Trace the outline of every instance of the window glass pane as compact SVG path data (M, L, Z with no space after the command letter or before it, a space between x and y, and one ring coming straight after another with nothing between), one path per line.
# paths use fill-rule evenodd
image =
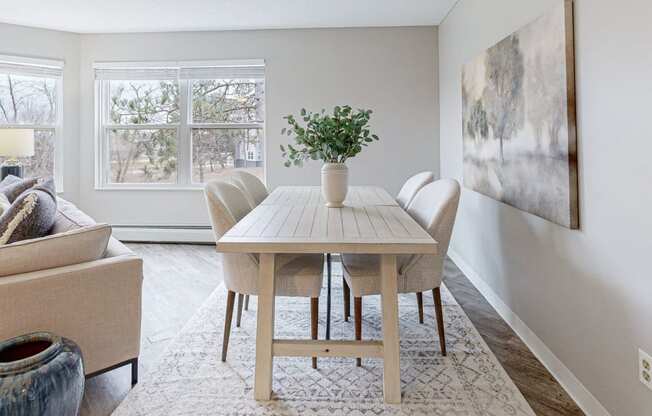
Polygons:
M203 183L230 173L234 170L245 170L257 176L263 181L263 129L192 129L192 175L194 183Z
M56 124L57 83L55 79L5 74L0 74L0 124Z
M55 140L54 142L55 133L54 129L49 129L45 130L35 130L34 135L34 156L29 158L18 158L24 169L23 174L24 178L37 177L42 177L53 176L54 172L54 152ZM0 156L0 165L5 162L6 158Z
M173 129L150 129L144 130L122 129L112 129L108 131L110 172L110 183L160 183L167 184L176 183L177 169L177 130Z
M253 79L221 79L219 80L197 80L192 82L192 120L196 123L262 123L264 119L264 81Z
M113 124L161 124L178 123L180 119L179 100L179 86L177 81L137 81L109 81L109 122Z

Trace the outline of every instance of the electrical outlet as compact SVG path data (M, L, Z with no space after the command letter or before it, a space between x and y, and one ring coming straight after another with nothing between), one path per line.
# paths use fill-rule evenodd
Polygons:
M652 356L643 351L639 348L639 378L641 382L650 389L652 390Z

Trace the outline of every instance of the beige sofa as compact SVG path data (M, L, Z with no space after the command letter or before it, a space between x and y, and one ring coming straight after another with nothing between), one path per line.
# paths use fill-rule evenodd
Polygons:
M60 199L58 212L53 235L44 238L0 247L0 340L36 331L49 331L73 340L81 348L86 376L90 377L127 364L132 366L132 384L136 384L140 343L141 319L141 294L143 275L142 260L121 243L110 236L110 226L96 224L69 202Z

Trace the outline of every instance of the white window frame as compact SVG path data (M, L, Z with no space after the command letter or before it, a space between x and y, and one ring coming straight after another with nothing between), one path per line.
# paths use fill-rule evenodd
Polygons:
M64 81L63 77L64 61L58 60L28 57L4 55L0 55L0 68L4 64L16 67L16 71L0 69L1 74L11 74L54 79L56 83L57 95L56 110L56 118L54 124L17 124L13 123L5 124L0 124L0 129L9 129L14 128L40 130L49 130L53 131L54 149L54 170L53 174L57 193L64 193L64 187L63 175L64 171L64 145L63 141L64 99Z
M263 149L266 148L265 122L257 123L195 123L192 119L192 82L196 80L209 79L221 79L218 77L203 77L199 78L177 78L179 89L179 106L180 112L179 123L169 124L110 124L108 103L110 79L96 79L95 84L95 190L151 190L155 191L170 190L204 190L204 185L193 181L192 146L192 129L260 129L263 136ZM177 129L177 183L110 183L110 173L108 132L113 129L150 130L155 129ZM209 69L214 68L243 67L264 67L264 60L238 60L236 61L201 61L179 62L118 62L96 63L94 68L119 71L122 75L123 80L130 80L129 73L144 68L156 68L164 70L178 70L182 72L187 68ZM266 178L267 167L265 158L263 157L263 174ZM263 82L267 83L264 75Z

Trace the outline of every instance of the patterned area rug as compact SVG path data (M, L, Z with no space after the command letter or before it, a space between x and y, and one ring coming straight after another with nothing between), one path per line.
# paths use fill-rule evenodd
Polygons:
M442 286L448 355L444 358L440 353L431 294L424 294L425 324L418 323L415 295L401 295L399 301L401 344L402 405L384 405L383 400L381 360L364 359L362 368L355 367L355 359L341 358L319 358L317 371L312 369L310 358L276 358L274 368L273 397L271 402L258 402L253 399L256 312L255 297L250 304L250 310L243 312L242 328L235 328L235 316L226 364L220 361L226 294L224 287L219 287L188 323L166 352L157 368L148 374L129 394L113 415L403 415L471 416L534 415L532 410L448 290ZM310 338L309 299L277 298L276 338ZM354 339L353 319L344 323L342 315L341 273L334 273L332 339ZM363 339L380 339L382 331L379 295L363 298ZM320 302L320 340L325 334L325 289Z

